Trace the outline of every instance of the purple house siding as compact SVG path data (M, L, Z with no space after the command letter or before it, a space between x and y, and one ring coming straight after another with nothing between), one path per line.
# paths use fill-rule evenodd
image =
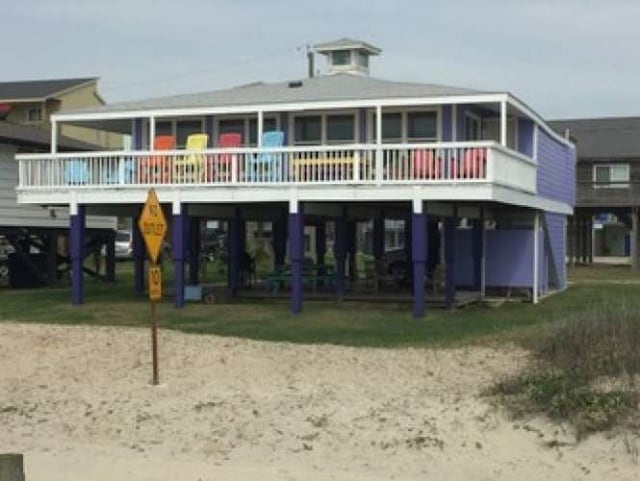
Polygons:
M548 265L550 270L550 284L557 289L561 289L566 287L566 282L564 265L566 254L565 232L566 226L565 227L566 216L560 214L544 213L545 235L545 243L548 247L549 259Z
M486 241L485 282L487 287L531 287L533 282L533 230L486 230ZM468 229L459 229L456 234L456 263L455 268L456 284L460 286L471 286L473 282L472 231ZM543 230L541 231L539 241L538 274L539 288L540 292L547 292L549 284L548 261L550 254L545 247Z
M575 184L575 158L573 150L551 137L548 133L541 129L538 129L537 162L538 160L537 179L537 190L539 196L573 205Z
M533 152L534 148L533 143L533 139L534 123L528 119L518 118L517 135L517 150L521 153L530 157L533 157Z
M452 140L453 129L452 120L452 105L445 105L442 107L441 122L441 140L445 142Z

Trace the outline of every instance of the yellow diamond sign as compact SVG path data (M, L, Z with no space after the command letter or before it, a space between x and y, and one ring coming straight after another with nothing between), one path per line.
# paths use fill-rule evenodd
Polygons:
M167 229L167 223L163 212L154 189L152 187L148 193L147 199L139 219L138 225L144 239L150 259L155 264L158 258Z

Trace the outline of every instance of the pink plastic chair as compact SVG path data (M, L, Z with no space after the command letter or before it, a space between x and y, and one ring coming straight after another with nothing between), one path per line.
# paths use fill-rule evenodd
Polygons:
M213 159L213 164L209 170L212 176L214 181L230 181L231 179L233 157L238 155L231 153L222 153L214 156ZM224 133L219 135L216 148L240 148L242 145L242 135L239 133Z
M437 179L441 178L440 159L436 159L433 150L421 149L412 152L412 167L413 179Z
M471 149L466 150L461 168L461 178L484 178L485 162L485 149L479 148L471 148Z

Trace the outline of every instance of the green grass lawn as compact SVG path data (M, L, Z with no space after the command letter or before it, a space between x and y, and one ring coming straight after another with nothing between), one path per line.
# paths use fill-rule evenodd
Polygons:
M506 303L498 307L472 306L456 310L430 309L424 320L412 319L410 303L394 304L321 301L306 302L302 313L297 316L290 315L288 302L282 300L238 301L209 305L198 303L189 304L183 309L175 309L168 298L158 308L161 327L192 333L204 333L279 341L369 346L426 346L484 342L518 341L536 331L536 327L562 319L569 313L579 315L608 304L613 299L636 309L640 309L640 287L633 285L611 285L586 283L572 286L564 292L546 299L536 306L528 303ZM149 321L149 301L134 297L130 267L119 267L117 284L104 284L88 278L85 284L86 302L83 306L70 306L68 288L21 290L0 289L0 321L11 321L68 324L146 326Z

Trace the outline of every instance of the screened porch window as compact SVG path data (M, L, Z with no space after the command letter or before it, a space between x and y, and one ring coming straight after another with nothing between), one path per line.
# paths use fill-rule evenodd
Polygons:
M249 146L257 146L257 118L253 118L249 120ZM277 129L277 123L275 118L268 118L264 117L263 120L263 132L273 131Z
M608 188L628 188L630 179L629 172L629 164L609 164L605 165L599 164L601 165L594 165L594 176L595 187L599 188L603 187Z
M436 112L409 112L407 115L407 137L409 141L422 140L437 140L437 116Z
M382 115L382 142L402 142L402 113L389 113Z
M355 119L353 115L330 115L326 117L327 127L327 141L331 143L343 143L345 142L350 143L354 142L355 136Z
M295 144L320 144L322 137L322 118L319 116L308 116L296 117L294 126L295 134Z
M203 124L202 120L190 119L192 120L165 120L156 122L155 131L155 136L169 135L174 136L176 140L176 149L183 149L186 145L187 139L189 135L194 134L203 133Z

